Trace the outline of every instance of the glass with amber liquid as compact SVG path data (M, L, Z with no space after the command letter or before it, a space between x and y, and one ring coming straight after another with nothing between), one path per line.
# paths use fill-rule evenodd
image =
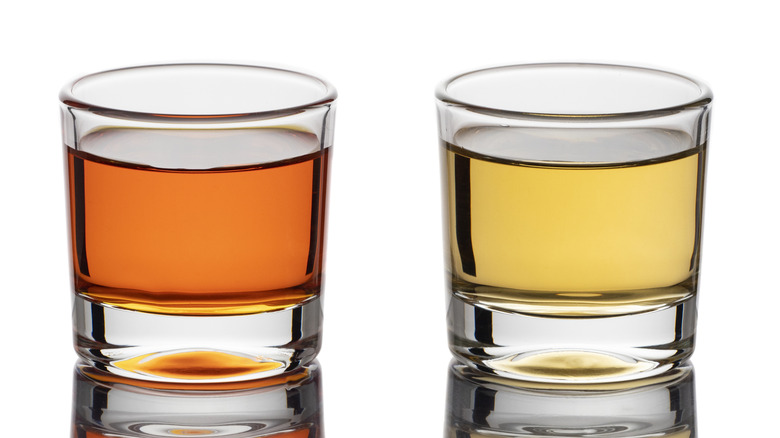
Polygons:
M708 119L711 96L705 85L676 74L642 68L586 64L549 64L495 68L461 75L443 84L438 90L444 201L450 345L455 356L477 368L509 377L552 384L578 382L584 384L635 379L667 372L693 353Z
M321 332L321 299L328 176L335 92L329 84L312 76L274 68L231 65L185 64L152 66L110 71L82 78L67 86L61 94L67 174L74 291L74 327L76 351L90 364L118 375L145 380L206 383L247 380L283 373L311 362L319 349Z

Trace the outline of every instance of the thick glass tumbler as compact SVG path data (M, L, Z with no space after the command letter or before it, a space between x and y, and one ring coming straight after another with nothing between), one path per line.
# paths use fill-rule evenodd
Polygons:
M76 351L94 366L126 377L164 381L201 382L247 380L281 373L311 362L319 350L321 333L321 301L328 173L333 131L336 92L329 83L306 74L271 67L207 64L171 64L120 69L87 76L67 85L60 93L68 185L74 293L73 320Z
M712 95L706 85L687 77L658 70L626 66L572 63L524 65L491 68L459 75L444 82L437 89L444 199L444 221L449 290L448 319L450 346L456 357L476 368L504 376L539 382L594 383L636 379L666 372L691 355L694 347L706 146Z

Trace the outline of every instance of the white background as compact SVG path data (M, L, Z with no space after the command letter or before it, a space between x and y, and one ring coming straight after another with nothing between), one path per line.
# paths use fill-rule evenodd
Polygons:
M441 79L468 69L499 64L550 61L594 61L649 65L691 74L707 82L715 92L708 177L698 345L695 355L699 436L773 436L777 405L777 312L780 290L775 280L778 263L778 136L778 16L761 1L481 1L397 0L392 2L326 1L137 1L7 2L0 6L2 179L2 341L1 372L3 436L69 436L71 371L76 359L71 347L69 286L62 159L57 94L62 84L78 76L115 67L162 62L198 61L281 64L313 72L331 81L339 91L331 191L324 347L320 357L324 375L325 433L332 437L443 436L447 355L445 334L437 143L433 89Z

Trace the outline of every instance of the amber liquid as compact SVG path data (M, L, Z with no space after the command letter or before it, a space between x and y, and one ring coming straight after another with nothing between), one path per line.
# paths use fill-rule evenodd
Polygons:
M495 310L516 311L549 316L603 316L634 313L661 307L692 297L696 290L704 157L703 147L691 147L684 136L667 132L636 129L599 139L605 157L627 150L641 150L644 141L656 141L677 152L659 158L613 163L519 161L488 156L451 144L443 144L443 158L448 196L446 212L450 246L449 254L453 293L461 298ZM558 132L540 132L527 139L564 154L594 143L577 138L550 138ZM502 139L480 132L481 138Z
M320 294L329 149L318 149L315 139L294 130L249 129L220 132L109 129L84 137L82 150L67 149L75 292L85 298L116 307L165 314L205 315L231 315L257 313L292 307ZM179 154L187 158L217 150L222 164L224 154L244 155L251 149L267 150L276 160L249 165L223 165L202 169L202 162L179 169L143 165L121 160L126 156L136 160L140 153L153 162L168 163L171 155ZM288 159L279 154L285 143L315 145L313 151Z

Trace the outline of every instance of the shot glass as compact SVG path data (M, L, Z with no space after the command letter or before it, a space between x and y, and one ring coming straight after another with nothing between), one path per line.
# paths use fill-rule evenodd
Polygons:
M321 298L329 163L333 134L336 91L330 84L311 75L273 67L217 64L173 64L126 68L89 75L66 85L60 94L67 175L73 287L73 326L76 352L91 365L126 377L156 381L205 382L248 380L284 373L313 361L321 345Z
M475 368L514 379L551 383L595 383L637 379L665 373L689 357L694 348L706 153L712 93L702 82L678 74L641 67L597 64L564 63L504 66L465 73L445 81L436 89L443 184L445 251L449 291L447 313L450 348L456 357Z

